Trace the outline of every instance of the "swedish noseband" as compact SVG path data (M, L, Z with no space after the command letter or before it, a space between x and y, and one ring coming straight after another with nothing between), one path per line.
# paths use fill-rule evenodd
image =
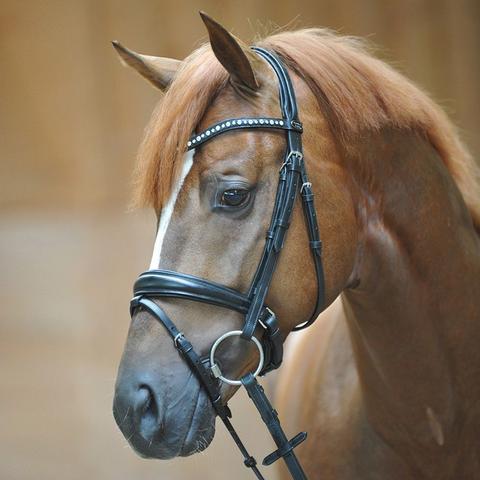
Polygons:
M276 54L261 48L253 47L254 51L267 61L275 72L278 79L282 118L258 117L228 119L211 126L206 130L191 137L187 145L188 150L194 149L221 134L237 129L272 129L285 131L287 144L284 160L280 169L278 186L270 225L267 231L264 249L250 287L246 293L192 275L166 270L150 270L141 274L134 285L134 297L131 302L131 315L139 308L147 310L165 327L177 348L206 391L217 413L234 439L242 453L245 465L252 469L259 480L264 478L256 466L256 461L247 451L230 422L231 413L227 405L222 404L220 392L220 381L235 385L243 384L275 441L278 449L264 459L263 464L268 465L283 457L294 479L307 479L294 453L293 449L306 438L306 433L302 432L289 441L282 430L276 413L255 378L279 367L283 357L282 340L276 316L265 303L266 298L280 253L282 249L296 199L300 193L310 241L318 288L315 306L309 319L293 330L298 330L307 327L316 319L324 303L324 278L321 257L321 242L313 199L312 186L308 179L303 154L301 136L303 128L298 116L298 110L294 91L288 72ZM195 351L192 345L161 308L151 298L170 297L201 302L233 310L245 315L243 330L227 332L212 345L209 358L201 358ZM250 373L238 380L225 378L215 360L215 350L225 338L236 335L254 342L259 351L259 364L254 374ZM254 336L257 331L260 339Z

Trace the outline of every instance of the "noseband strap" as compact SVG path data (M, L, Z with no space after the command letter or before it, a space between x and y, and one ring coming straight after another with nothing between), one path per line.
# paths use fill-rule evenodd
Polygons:
M248 312L250 301L247 295L235 290L199 277L183 273L166 270L150 270L141 274L135 283L134 290L136 296L164 297L177 298L196 301L234 310L245 315Z
M287 146L284 159L279 170L279 180L270 225L267 231L264 249L248 292L244 293L193 275L160 269L147 271L141 274L134 286L134 297L131 303L131 315L140 308L148 311L164 326L172 338L175 346L205 389L217 413L224 423L243 454L245 465L253 470L258 479L264 479L256 466L256 460L249 455L230 422L230 411L227 405L222 404L218 379L224 378L217 364L211 365L197 354L192 345L178 329L162 309L152 298L175 298L196 301L235 311L245 315L245 320L241 333L243 339L250 340L257 334L260 338L260 343L255 337L255 344L264 351L264 365L261 375L279 367L283 357L283 343L276 316L265 303L269 289L284 242L298 194L301 198L317 282L317 298L311 316L293 330L305 328L315 321L324 304L324 276L321 258L322 248L311 183L308 178L303 152L301 136L303 128L298 116L298 109L293 85L286 69L276 54L258 47L251 48L273 68L278 80L282 118L260 117L232 118L213 125L204 131L193 135L187 143L187 150L197 148L220 134L239 129L255 129L259 131L273 129L285 132ZM294 448L306 438L306 434L302 432L289 441L282 430L277 414L252 374L247 374L240 380L260 413L279 449L264 459L264 464L268 465L280 458L284 459L293 478L299 480L307 479L293 452Z

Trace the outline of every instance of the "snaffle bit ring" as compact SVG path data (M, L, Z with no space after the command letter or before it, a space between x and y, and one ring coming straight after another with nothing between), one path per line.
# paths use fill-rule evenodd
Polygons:
M218 347L226 338L234 336L241 336L243 331L237 330L233 330L224 334L217 339L212 346L210 353L210 358L211 370L214 376L224 382L230 385L238 386L243 383L239 380L234 380L224 377L219 367L215 362L215 352ZM254 373L253 372L253 377L257 377L263 368L264 362L264 352L262 346L260 342L256 337L252 336L250 340L255 344L258 350L259 354L259 363Z

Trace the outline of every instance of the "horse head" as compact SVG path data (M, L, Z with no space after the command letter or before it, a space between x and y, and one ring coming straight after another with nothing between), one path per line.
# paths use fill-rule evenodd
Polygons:
M279 172L285 159L286 141L284 131L260 128L232 130L186 153L189 135L232 118L276 118L281 117L278 82L275 72L262 56L246 46L209 17L201 14L211 41L183 61L141 55L115 44L123 60L159 88L163 94L140 150L138 171L141 199L154 207L159 220L156 240L150 268L175 271L206 279L242 292L247 291L260 261L275 200ZM114 403L114 416L122 432L136 451L143 456L165 459L193 454L206 448L214 437L215 411L205 391L173 344L164 327L144 308L134 312L117 379ZM324 308L350 281L356 248L355 212L346 174L328 125L310 88L295 72L291 72L304 130L303 138L305 161L316 163L309 173L316 192L315 203L323 244L322 258L325 281ZM294 206L285 244L265 301L276 314L283 342L295 326L307 320L315 308L317 281L309 247L309 238L299 201ZM206 356L215 340L226 332L243 328L243 315L236 311L191 301L164 297L153 299L186 335L200 355ZM256 368L259 353L253 343L232 336L222 343L215 355L224 375L235 379ZM222 384L221 391L222 402L226 402L238 387Z

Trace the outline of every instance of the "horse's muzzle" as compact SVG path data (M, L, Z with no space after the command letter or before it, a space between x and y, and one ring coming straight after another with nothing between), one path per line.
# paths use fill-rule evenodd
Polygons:
M159 392L151 385L133 380L132 375L124 375L117 383L113 405L113 414L118 426L129 443L140 456L148 458L169 459L179 456L187 456L203 450L209 445L213 438L215 430L215 414L210 401L196 379L192 376L176 395L166 395L167 392Z

